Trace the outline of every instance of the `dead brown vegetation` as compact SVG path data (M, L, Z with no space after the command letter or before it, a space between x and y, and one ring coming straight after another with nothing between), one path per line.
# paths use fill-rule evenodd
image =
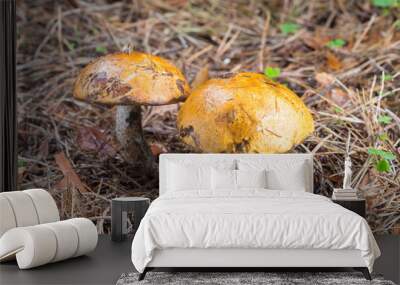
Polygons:
M236 71L262 71L265 66L280 67L282 72L278 80L294 90L312 110L316 125L315 133L293 151L300 152L311 152L315 154L315 178L316 192L330 196L331 187L340 186L343 178L343 161L348 134L352 136L351 153L355 174L354 184L368 199L368 221L375 232L400 232L400 117L400 47L399 8L381 9L366 1L215 1L164 0L132 1L81 0L55 1L47 0L19 1L17 6L18 29L17 56L19 131L19 184L21 189L40 187L47 188L58 201L63 217L86 216L96 222L100 233L109 231L110 213L110 201L113 197L126 195L156 197L158 190L158 177L146 177L135 164L124 161L114 140L113 113L110 109L88 105L72 99L72 85L80 69L96 57L105 53L118 51L130 43L138 50L162 56L175 62L192 82L199 71L201 79L208 72L210 77ZM179 141L175 121L178 105L144 109L143 125L153 153L190 151ZM391 163L391 172L381 173L374 168L376 158L368 154L369 147L392 152L396 157ZM297 23L299 28L295 33L285 35L278 26L288 22ZM333 39L343 39L346 43L343 47L330 48L326 45ZM381 115L391 117L388 123L378 122Z

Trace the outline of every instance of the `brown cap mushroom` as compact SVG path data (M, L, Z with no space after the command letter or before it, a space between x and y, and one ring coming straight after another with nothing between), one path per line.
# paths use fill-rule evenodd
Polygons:
M181 108L178 115L178 127L183 141L201 151L215 153L225 152L268 153L284 153L300 142L313 132L314 126L312 115L300 98L286 87L269 79L262 74L252 73L239 73L230 77L208 80L193 91Z
M118 105L116 115L116 129L117 137L122 146L123 153L133 160L144 159L144 164L149 167L153 162L153 158L143 136L141 121L141 105L166 105L185 100L189 93L189 86L183 74L177 67L167 60L160 57L138 52L126 52L107 55L99 58L85 67L80 73L75 83L74 90L74 98L92 103L97 103L111 106Z

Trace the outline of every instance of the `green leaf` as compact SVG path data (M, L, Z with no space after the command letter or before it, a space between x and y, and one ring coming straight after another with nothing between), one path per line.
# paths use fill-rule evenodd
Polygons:
M383 8L388 8L395 7L397 4L397 0L372 0L372 4L376 7Z
M76 48L76 43L67 41L66 43L69 50L72 51Z
M389 116L381 115L383 116L379 116L378 118L378 122L382 124L390 124L392 120L393 119Z
M96 48L96 52L104 54L108 53L107 52L107 48L103 46L97 46Z
M266 76L271 79L274 79L279 77L281 72L281 71L279 67L273 68L275 67L266 67L264 70L264 72L265 76Z
M390 9L388 8L383 8L381 13L383 17L384 15L385 17L389 15L390 13Z
M19 159L18 160L17 165L18 169L20 167L25 167L27 165L26 161Z
M327 45L328 47L333 49L335 48L339 48L343 47L346 43L346 41L342 39L338 38L339 39L334 39L328 42Z
M389 139L388 135L385 133L383 133L379 135L378 138L380 141L385 141Z
M343 112L343 109L339 107L335 107L334 110L336 113L340 113Z
M380 160L376 163L375 168L380 172L389 172L391 169L390 164L387 160L383 159Z
M298 24L289 22L287 22L280 25L279 26L279 27L281 31L284 35L295 34L300 28L300 26Z
M393 78L393 76L389 74L385 74L383 77L383 80L386 81L391 81Z
M368 154L375 155L376 155L382 158L383 159L389 160L393 160L397 157L391 152L389 152L387 151L381 150L374 148L369 148L368 150Z
M400 30L400 20L398 20L394 23L394 27L398 30Z

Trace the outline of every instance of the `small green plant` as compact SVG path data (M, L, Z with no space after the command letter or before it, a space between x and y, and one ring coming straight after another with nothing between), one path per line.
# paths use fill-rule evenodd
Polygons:
M103 46L96 46L96 52L99 53L106 54L107 52L107 48Z
M378 171L381 172L389 172L391 168L390 167L390 163L387 161L389 160L381 159L377 161L375 166Z
M338 113L342 113L343 111L343 109L339 107L335 106L334 109L335 112Z
M397 0L372 0L372 4L376 7L381 8L391 8L396 7L398 6L400 2Z
M300 26L298 24L290 22L287 22L280 25L279 24L279 28L284 35L295 34L300 28Z
M389 81L393 80L393 76L389 74L385 74L383 77L384 82L385 81Z
M264 70L264 72L265 76L266 76L271 79L274 79L279 77L281 72L280 68L278 67L266 67Z
M378 135L378 139L381 141L387 141L389 138L387 134L388 133L383 133Z
M389 116L382 115L377 118L377 119L379 123L384 124L390 124L392 120L393 119Z
M27 166L27 165L26 161L19 159L18 158L17 166L18 168Z
M394 160L396 158L394 154L391 152L390 151L386 151L374 148L369 148L368 151L369 154L378 156L384 159L390 160Z
M70 51L73 51L76 47L76 43L72 42L66 41L67 46Z
M369 148L367 153L376 157L375 169L379 172L388 172L391 170L390 163L389 161L393 160L397 157L391 152L382 150L374 148Z
M327 46L332 49L339 48L343 47L346 43L347 42L343 39L337 38L332 40L327 43Z
M395 21L394 26L397 30L400 30L400 20L396 20L398 21Z

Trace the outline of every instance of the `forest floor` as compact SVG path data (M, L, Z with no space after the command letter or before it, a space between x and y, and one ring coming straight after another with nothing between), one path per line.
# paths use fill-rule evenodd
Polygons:
M72 96L72 87L80 69L97 57L123 49L130 44L137 50L168 58L181 68L189 81L206 76L215 77L225 73L244 71L264 72L285 84L301 97L312 112L316 124L315 132L292 152L313 152L315 169L315 192L330 196L333 187L340 187L343 179L343 167L347 138L351 137L350 152L353 164L353 185L367 198L367 220L376 233L391 232L400 234L400 11L397 1L370 1L224 1L154 0L142 1L72 0L58 1L46 0L26 1L18 0L17 5L17 39L19 187L23 189L38 187L47 188L56 199L63 217L85 216L96 222L99 232L110 232L110 200L117 196L145 196L154 199L158 194L158 177L146 176L136 161L128 161L121 156L115 137L113 108L91 105L76 101ZM155 156L164 152L189 152L188 148L180 141L175 121L179 104L143 108L143 125L146 137Z

